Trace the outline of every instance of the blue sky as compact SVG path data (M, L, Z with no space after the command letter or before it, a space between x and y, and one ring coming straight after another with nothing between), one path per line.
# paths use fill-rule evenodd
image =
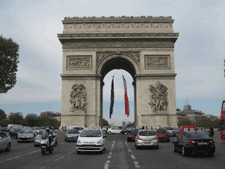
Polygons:
M62 55L62 46L57 38L57 34L62 32L63 28L62 21L64 17L103 16L171 16L175 20L173 25L174 31L179 33L179 37L175 45L175 49L174 53L175 57L176 87L177 108L184 108L186 95L193 109L200 110L207 114L220 115L221 101L225 97L223 63L225 50L224 46L225 32L224 34L225 20L225 1L214 1L186 0L187 1L173 0L167 1L161 0L157 1L141 0L94 0L83 0L65 1L50 0L36 1L0 0L0 33L4 37L11 38L20 45L19 50L19 69L17 73L17 85L6 94L0 94L0 109L6 110L6 113L21 111L25 114L30 112L39 113L47 110L60 112L61 91ZM108 73L104 80L105 83L103 96L104 102L104 117L107 117L110 95L110 86L112 75L115 75L115 109L118 115L114 115L112 119L120 122L125 119L123 105L124 90L121 75L123 74L127 80L128 90L128 95L132 111L134 96L131 76L126 72L122 70L116 70ZM128 120L133 121L133 116Z

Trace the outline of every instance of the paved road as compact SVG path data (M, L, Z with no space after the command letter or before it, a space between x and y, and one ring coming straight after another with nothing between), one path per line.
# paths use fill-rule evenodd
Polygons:
M197 156L193 157L183 157L181 154L172 152L172 142L173 138L171 138L171 142L160 142L160 146L158 150L154 149L142 149L136 150L134 146L134 142L126 142L126 136L122 135L107 135L106 151L102 154L94 153L90 153L76 154L76 142L64 142L63 133L58 133L59 141L59 145L56 146L52 154L48 154L44 156L41 153L40 148L33 146L33 143L17 143L15 139L12 139L12 148L10 152L0 152L0 169L62 169L72 168L79 169L134 169L138 168L155 169L191 169L218 169L225 168L225 142L221 141L219 137L219 132L215 132L214 139L216 143L216 152L214 157L201 157Z

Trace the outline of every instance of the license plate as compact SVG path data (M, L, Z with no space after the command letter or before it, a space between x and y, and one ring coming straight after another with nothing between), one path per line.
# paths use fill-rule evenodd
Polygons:
M199 142L198 141L198 145L207 145L209 143Z
M85 146L85 148L92 148L92 146Z
M136 138L131 138L134 140Z
M151 145L153 143L151 142L145 142L145 145Z
M42 146L42 148L45 148L45 146Z

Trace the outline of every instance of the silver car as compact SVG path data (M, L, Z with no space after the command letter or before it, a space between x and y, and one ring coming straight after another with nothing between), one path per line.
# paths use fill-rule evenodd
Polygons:
M140 147L155 147L157 150L159 147L159 143L158 138L155 132L156 131L150 130L139 130L137 136L135 138L135 146L137 150Z
M66 142L71 141L77 141L78 136L79 138L80 132L76 129L70 129L66 131L64 138Z
M33 130L32 129L28 129L24 128L26 129L22 129L18 134L17 142L19 143L25 141L34 142L34 137Z
M34 143L34 147L40 146L41 139L41 135L46 131L44 130L39 130L35 132Z
M8 135L3 132L0 131L0 151L4 151L4 150L8 152L9 150L10 152L11 146L11 139Z
M106 148L106 137L103 133L101 129L87 129L83 130L78 138L76 146L77 154L80 154L82 152L92 151L93 152L99 152L103 154L103 152Z

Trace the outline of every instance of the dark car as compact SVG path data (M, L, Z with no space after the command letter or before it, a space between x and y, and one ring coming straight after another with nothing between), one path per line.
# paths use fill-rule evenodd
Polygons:
M9 132L9 136L12 138L13 137L17 139L18 137L18 133L20 132L21 128L11 128Z
M9 132L11 130L7 127L2 127L1 130L3 132Z
M133 127L127 127L127 128L122 130L121 133L127 135L128 135L131 130L137 130L137 131L139 130Z
M127 136L127 142L132 141L134 141L136 136L138 132L138 130L131 130Z
M166 141L170 142L170 137L168 131L165 129L157 129L156 132L157 136L159 141Z
M205 132L198 132L194 131L196 132L184 132L179 135L177 139L175 136L173 143L173 148L172 146L173 152L174 152L178 151L182 153L183 156L192 155L196 154L197 153L206 153L210 156L214 156L215 150L215 143L213 139L208 136Z

